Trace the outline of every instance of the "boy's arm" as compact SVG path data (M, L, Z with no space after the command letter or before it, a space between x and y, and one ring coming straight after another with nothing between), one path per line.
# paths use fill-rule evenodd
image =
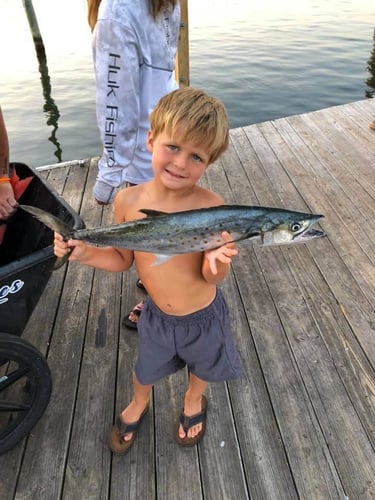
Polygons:
M80 240L70 240L66 243L60 234L55 233L54 246L54 252L57 257L62 257L68 254L73 247L73 251L68 259L71 261L76 261L98 269L115 272L119 272L124 271L130 268L134 259L134 252L130 250L116 247L97 247L89 245L85 242Z
M223 232L222 235L223 239L228 242L224 245L216 249L204 252L202 267L202 275L206 281L213 284L217 284L224 280L229 271L232 257L238 254L234 244L231 240L231 235L227 232Z
M54 246L54 252L57 257L63 257L70 252L69 260L78 262L103 270L115 272L127 271L132 265L134 260L134 252L128 249L115 247L98 247L90 245L81 240L69 240L67 243L60 234L55 233ZM114 198L114 219L117 224L126 221L126 213L129 208L127 204L131 204L135 201L129 196L123 196L128 189L121 189Z

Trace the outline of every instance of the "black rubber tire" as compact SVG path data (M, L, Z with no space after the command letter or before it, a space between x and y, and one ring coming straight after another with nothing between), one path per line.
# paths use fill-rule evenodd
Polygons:
M33 346L28 342L17 336L0 332L0 455L10 450L23 438L28 434L44 413L50 398L52 387L52 380L50 370L44 356ZM7 371L3 371L5 367L9 367Z

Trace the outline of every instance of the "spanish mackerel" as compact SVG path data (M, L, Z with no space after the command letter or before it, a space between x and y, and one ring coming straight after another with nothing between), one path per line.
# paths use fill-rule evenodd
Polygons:
M233 242L249 239L252 244L266 246L301 243L324 236L325 232L311 227L324 215L309 214L277 208L255 206L227 205L172 213L168 213L147 209L140 210L146 217L138 220L126 222L107 227L101 227L90 229L73 229L61 220L38 208L20 204L22 209L31 214L51 229L61 234L65 240L72 239L82 240L94 244L126 248L137 251L152 253L156 255L155 266L178 254L201 252L219 247L227 243L222 237L223 230L229 232Z

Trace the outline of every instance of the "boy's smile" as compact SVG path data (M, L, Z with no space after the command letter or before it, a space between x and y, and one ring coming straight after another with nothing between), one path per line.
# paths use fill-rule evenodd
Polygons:
M147 146L152 155L152 160L154 176L160 178L167 188L187 187L195 185L201 177L209 163L209 155L203 146L197 146L172 137L165 132L161 133L154 139L150 130L148 137Z

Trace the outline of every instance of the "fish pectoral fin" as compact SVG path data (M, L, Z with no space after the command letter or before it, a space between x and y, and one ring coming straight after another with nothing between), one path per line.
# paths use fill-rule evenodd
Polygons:
M159 254L155 254L156 259L155 260L152 264L152 266L156 266L162 264L166 262L171 258L173 257L173 255Z
M167 212L165 212L149 209L141 209L138 211L148 216L158 216L167 215Z

